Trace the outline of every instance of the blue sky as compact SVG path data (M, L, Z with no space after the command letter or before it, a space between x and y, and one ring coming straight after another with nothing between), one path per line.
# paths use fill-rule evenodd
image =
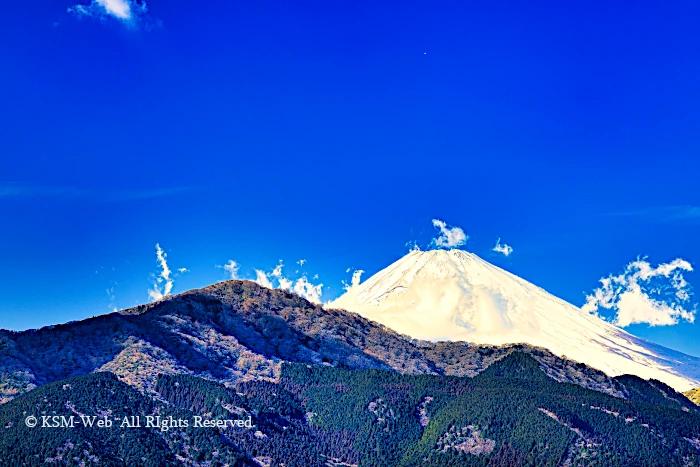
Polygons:
M239 277L255 278L255 268L270 272L283 259L285 277L323 283L323 301L337 297L355 267L371 275L405 254L412 240L426 247L438 233L431 221L439 218L470 235L465 248L575 304L583 305L602 277L619 273L640 255L654 266L681 258L694 267L700 256L699 129L700 125L699 6L691 2L565 4L554 2L487 4L404 2L149 2L147 8L120 0L77 2L14 2L0 20L0 128L0 328L23 329L79 319L146 302L159 268L156 243L166 254L175 293L231 277L221 266L236 260ZM631 324L627 330L673 348L700 356L699 325L680 320L674 325ZM492 251L498 237L514 249L509 257ZM683 271L689 285L698 284L697 272Z

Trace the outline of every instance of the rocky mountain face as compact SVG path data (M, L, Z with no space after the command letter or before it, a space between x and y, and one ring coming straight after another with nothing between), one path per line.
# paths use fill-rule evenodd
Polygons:
M451 342L432 342L413 339L353 313L340 310L325 310L287 291L267 289L249 281L228 281L167 298L161 301L81 321L21 332L2 331L0 335L0 393L3 403L38 386L69 377L103 371L117 375L123 382L147 392L154 390L158 375L188 374L228 384L251 380L278 381L281 361L315 364L351 369L383 369L411 375L426 374L474 377L494 362L518 350L528 353L537 361L545 373L557 381L571 383L622 398L631 397L630 391L620 381L581 363L558 357L545 349L519 344L498 346ZM675 392L663 384L658 391Z

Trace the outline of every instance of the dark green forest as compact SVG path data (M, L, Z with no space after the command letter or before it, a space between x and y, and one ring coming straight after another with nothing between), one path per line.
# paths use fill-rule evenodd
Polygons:
M0 407L0 466L60 465L153 466L187 465L212 467L258 465L296 467L333 466L581 466L700 466L700 415L689 401L658 382L625 376L616 378L631 398L617 398L573 384L557 382L547 376L533 356L516 350L473 378L439 375L408 375L379 369L355 370L299 363L283 363L279 382L251 381L228 385L189 375L159 375L154 393L143 393L106 372L74 377L41 386ZM163 430L151 427L27 427L24 422L27 416L79 415L105 415L114 420L133 415L192 420L195 415L210 419L252 419L253 428L233 427L220 428L174 427Z

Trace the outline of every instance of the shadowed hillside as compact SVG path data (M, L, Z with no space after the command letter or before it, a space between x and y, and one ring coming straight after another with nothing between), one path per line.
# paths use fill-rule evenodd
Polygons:
M167 298L158 302L80 321L21 332L1 331L0 336L0 389L4 402L35 387L65 378L100 371L110 371L126 383L146 391L153 391L159 374L190 374L226 383L253 380L278 381L281 361L316 364L351 369L385 369L407 374L440 374L472 377L518 348L532 355L546 373L557 381L574 383L619 397L638 397L621 382L585 365L557 357L546 350L525 345L479 346L457 342L435 343L411 339L353 313L340 310L325 310L290 292L264 288L251 281L228 281ZM689 403L686 399L662 398L665 402L679 407Z
M242 381L229 385L188 375L159 375L150 398L107 372L78 376L39 387L0 407L0 459L10 465L109 465L229 467L237 466L298 467L512 467L523 466L688 467L700 463L700 413L658 404L653 393L646 394L650 401L624 400L575 385L555 382L543 372L540 363L524 350L515 350L472 379L440 375L407 375L385 370L350 370L310 364L282 363L278 381ZM25 426L27 414L72 417L95 414L114 422L110 428ZM133 415L190 420L187 426L150 427L142 421L139 427L123 427L123 419ZM224 427L198 428L193 424L195 416L215 420L250 419L250 428Z

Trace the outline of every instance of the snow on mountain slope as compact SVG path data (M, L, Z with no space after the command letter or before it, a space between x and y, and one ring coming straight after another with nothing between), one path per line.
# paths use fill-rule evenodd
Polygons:
M655 378L681 391L700 386L700 359L669 349L632 335L550 294L544 290L465 251L459 250L434 250L412 252L362 283L351 288L342 296L325 307L352 311L417 339L463 341L483 344L526 343L547 348L554 353L584 363L612 375L633 374L646 379Z

